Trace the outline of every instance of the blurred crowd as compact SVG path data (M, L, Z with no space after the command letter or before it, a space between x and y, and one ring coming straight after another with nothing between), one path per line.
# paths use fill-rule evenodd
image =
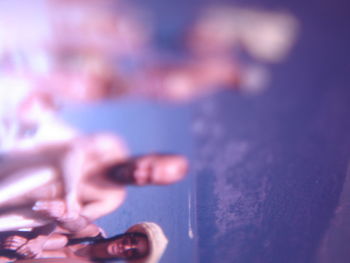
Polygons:
M88 103L134 97L170 103L187 102L223 89L239 92L255 93L263 90L267 85L269 74L264 64L282 62L294 44L299 24L289 13L226 6L206 7L199 11L183 37L184 47L180 55L166 55L157 49L154 34L156 30L151 13L124 2L113 0L46 0L20 1L16 0L0 2L0 148L2 152L0 170L0 230L3 234L1 242L1 262L37 262L29 259L58 257L79 260L125 259L131 262L157 262L166 248L167 240L160 226L152 222L143 222L132 227L123 234L107 239L103 230L94 224L95 220L117 209L125 199L125 185L165 185L179 182L188 172L188 161L183 155L155 153L138 156L130 154L126 143L117 135L108 132L86 135L61 120L58 113L67 104Z

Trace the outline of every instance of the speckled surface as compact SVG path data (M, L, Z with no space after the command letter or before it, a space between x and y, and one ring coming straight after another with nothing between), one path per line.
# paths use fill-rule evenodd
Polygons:
M242 262L246 263L329 262L349 262L349 236L348 188L345 183L350 155L349 86L349 63L346 56L349 40L345 32L349 23L344 11L345 2L323 1L319 6L314 3L286 3L285 8L292 10L299 18L302 26L299 41L287 60L283 64L271 66L272 80L269 89L263 94L252 97L226 93L205 100L198 105L194 128L197 140L196 148L197 190L197 221L199 232L199 262Z

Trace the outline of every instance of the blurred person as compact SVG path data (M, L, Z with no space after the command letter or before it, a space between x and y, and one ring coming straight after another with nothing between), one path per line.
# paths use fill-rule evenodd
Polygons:
M84 1L78 0L72 1L48 0L53 34L52 42L48 44L52 59L52 69L42 85L50 90L55 97L69 103L89 103L112 98L116 99L127 94L133 88L128 82L129 72L131 64L138 64L149 51L152 32L151 19L145 10L140 10L134 6L118 1L105 0L101 1Z
M66 103L82 103L99 101L111 97L111 93L115 98L123 93L126 87L122 73L115 64L122 64L125 59L137 60L138 56L143 55L148 48L151 31L145 12L138 10L134 7L114 1L91 1L35 0L32 7L38 8L38 12L33 12L20 18L15 11L17 4L4 4L4 20L0 22L0 63L1 69L7 71L4 75L24 80L31 90L49 93L56 101L62 105ZM11 83L7 82L0 86L5 92L10 89Z
M37 258L65 258L75 260L79 259L83 260L100 261L115 259L113 260L123 260L128 262L157 263L166 249L168 241L161 227L155 223L151 222L142 222L132 226L123 234L111 237L112 238L106 238L102 230L95 225L90 225L89 231L84 233L67 234L56 231L44 240L39 241L40 245L40 249L36 250L35 246L38 246L38 243L33 243L34 239L30 240L19 233L7 237L1 246L21 258L26 259ZM23 262L32 262L23 260Z
M76 191L78 187L79 179L83 172L87 173L96 166L102 166L127 158L127 151L124 142L115 135L103 133L87 136L82 135L76 130L57 118L54 103L51 96L35 91L20 102L8 122L8 126L1 138L2 162L0 166L1 185L0 198L0 208L31 200L25 197L30 192L35 195L43 193L50 196L52 191L57 195L56 190L45 190L45 186L49 181L59 185L60 190L68 204L67 209L67 214L77 213L78 201ZM16 226L15 220L8 222L2 221L2 226L12 228ZM24 220L20 222L25 225L29 222L33 222L36 220ZM40 185L44 191L35 191ZM94 154L96 158L91 159ZM10 226L13 221L14 226Z
M63 122L56 115L56 101L50 94L41 92L37 90L33 90L17 103L10 123L11 129L1 137L2 143L3 161L0 166L0 174L2 181L0 196L0 206L4 209L15 206L26 206L19 214L3 213L0 219L0 225L6 229L15 229L22 226L32 225L41 225L49 219L35 214L31 209L35 201L40 199L49 200L61 198L67 202L66 213L66 218L75 218L78 222L86 223L85 212L88 216L89 220L93 220L112 211L121 204L126 190L119 184L109 190L103 189L101 195L96 195L106 201L108 194L117 196L116 201L106 202L102 207L97 204L102 200L94 200L99 212L94 215L90 214L91 208L85 203L83 214L80 214L81 200L77 189L83 188L92 189L97 185L90 187L93 182L88 179L91 174L102 174L103 179L108 179L103 174L106 168L124 160L127 156L126 146L117 136L110 134L100 134L85 136ZM136 184L150 183L161 184L175 182L184 176L186 163L185 159L179 156L151 156L139 158L125 167L132 167L132 163L143 166L150 167L151 179L139 167L135 182L129 181ZM127 179L118 175L123 184ZM159 178L159 171L164 172L163 177ZM87 202L93 203L87 195ZM26 217L29 213L33 218ZM40 205L35 208L40 210ZM33 203L31 207L28 203Z
M55 223L51 223L44 226L31 229L27 229L23 231L10 231L0 232L0 262L11 262L17 259L26 257L22 254L30 254L30 255L39 253L41 251L44 244L50 237L53 233L60 230ZM30 249L26 248L30 246Z
M244 48L253 58L265 62L279 62L288 54L295 41L298 29L298 22L295 17L288 13L276 11L269 11L250 8L246 8L231 6L222 6L218 5L204 9L197 20L189 31L187 39L187 44L192 53L198 56L206 56L215 54L219 54L229 56L234 52Z
M115 72L110 64L101 57L92 55L69 54L66 58L61 58L61 67L51 72L48 76L41 78L41 79L37 86L40 91L46 93L62 105L69 104L74 104L93 103L105 100L111 97L112 93L113 92L121 94L125 92L125 86L122 81L122 78L118 76L118 72Z
M0 166L1 185L0 196L0 229L15 229L29 225L42 225L42 222L50 221L50 217L43 215L36 215L32 209L35 202L39 200L53 200L60 198L66 201L67 205L64 210L67 220L73 218L79 219L81 204L84 204L85 212L89 215L91 207L86 202L101 202L104 197L112 194L112 190L105 189L105 193L94 197L87 194L91 187L90 194L94 189L94 183L88 181L88 177L95 173L99 173L107 166L123 160L127 157L127 152L123 142L116 136L109 134L97 134L95 135L83 136L66 141L58 142L34 144L36 146L26 144L26 148L21 148L10 152L2 156L2 162ZM110 210L112 205L106 204L102 210ZM117 194L114 206L118 206L120 201ZM32 215L26 219L27 214Z
M142 186L151 184L160 185L172 184L183 178L187 171L187 161L183 156L164 154L151 154L127 159L123 145L114 135L102 134L83 136L69 143L57 143L50 145L44 145L33 150L22 150L5 155L0 170L1 181L0 192L0 230L2 231L42 225L52 221L57 221L63 227L72 231L76 231L82 228L87 224L113 211L123 203L126 193L125 185L135 185Z
M117 56L126 54L134 56L148 48L152 31L151 20L146 11L147 10L141 10L129 3L123 3L120 1L112 1L108 0L98 1L65 1L49 0L48 2L52 24L52 30L55 35L54 40L57 40L52 43L53 47L69 47L78 50L97 52L107 57L111 55Z
M254 32L248 34L257 38L243 43L267 43L259 40L261 35L272 35L267 33L271 31L269 25L280 20L276 19L268 23L254 23L259 25L263 24L265 30L254 30L241 26L247 22L247 17L257 17L256 12L252 14L232 8L221 9L217 8L208 10L191 31L189 45L194 57L192 61L179 64L160 61L154 63L153 59L149 60L148 54L152 53L151 41L152 29L150 20L146 13L141 11L134 7L112 1L76 1L48 0L47 5L47 11L52 31L46 44L41 46L50 58L48 63L49 71L33 80L35 88L47 93L58 103L62 105L66 103L88 103L131 95L142 96L160 100L181 102L190 100L213 92L222 88L236 88L247 79L251 79L237 60L228 55L236 43L241 44L241 39L253 39L244 32ZM267 21L268 15L261 16L260 21ZM264 48L270 50L277 53L276 48ZM263 31L263 34L253 33L256 31Z
M186 102L212 93L222 89L230 89L234 90L239 88L242 75L240 66L230 59L222 57L213 57L181 61L176 63L171 61L156 63L148 67L137 76L130 81L135 81L134 86L137 86L135 95L140 95L158 100L163 100L169 102Z

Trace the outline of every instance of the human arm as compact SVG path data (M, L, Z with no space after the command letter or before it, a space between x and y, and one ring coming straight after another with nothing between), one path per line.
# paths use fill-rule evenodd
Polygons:
M79 199L79 187L85 175L84 169L84 165L86 162L86 152L84 147L81 147L81 144L73 143L73 144L63 157L59 164L60 167L61 177L63 181L65 194L64 199L66 206L66 212L64 216L66 220L74 220L79 218L80 213L81 209L81 205Z
M94 191L94 196L99 197L99 198L89 202L84 205L81 214L87 218L89 218L92 222L102 217L111 213L121 206L124 201L126 197L126 189L123 187L119 187L112 190L100 189Z
M103 216L108 214L113 211L121 205L125 198L125 189L120 189L111 191L111 190L96 189L92 190L89 190L94 192L88 192L87 194L94 196L98 196L100 199L94 199L89 202L85 203L81 210L81 213L75 218L67 218L65 215L66 208L66 204L64 200L44 200L36 202L32 209L37 212L42 214L55 220L60 227L66 230L71 233L77 233L83 230L88 226L95 220Z
M91 179L101 181L97 179L104 177L104 170L108 167L124 160L128 155L128 150L123 140L113 134L104 133L101 133L90 136L82 136L73 142L70 150L62 160L61 165L62 172L66 193L65 199L67 203L67 216L74 219L74 209L78 208L79 201L84 203L84 207L86 206L86 197L82 197L82 188L85 188L89 184L87 179ZM108 189L112 187L109 181L105 188L99 189L99 183L91 184L89 188L94 188L93 193L87 197L87 199L91 199L91 197L97 197L99 200L106 199L105 196L109 193ZM81 213L91 220L90 212L89 215L83 212Z
M13 251L14 255L25 258L34 258L38 256L43 251L43 246L57 226L53 223L49 224L39 227L35 228L29 232L25 231L18 231L4 239L2 245L2 249Z
M84 204L78 217L74 219L70 219L62 218L58 219L59 225L63 228L73 233L77 233L85 229L92 222L114 211L124 202L126 193L124 189L117 191L107 191L102 189L93 195L100 198Z
M66 216L66 202L61 199L56 200L45 200L37 201L32 208L35 211L42 214L55 220L58 225L63 228L70 232L75 232L79 231L87 226L91 222L87 218L79 214L73 218Z

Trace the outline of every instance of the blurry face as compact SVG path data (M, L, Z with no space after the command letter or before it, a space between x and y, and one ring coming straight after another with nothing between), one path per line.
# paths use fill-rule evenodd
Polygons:
M149 155L138 158L135 162L134 178L136 185L157 184L161 185L174 183L178 181L183 178L186 174L188 167L187 161L184 157L176 155Z
M111 241L108 245L107 247L107 251L108 255L112 258L129 259L141 258L149 254L149 246L148 241L146 237L137 235L129 234L127 233L120 238L116 240Z

